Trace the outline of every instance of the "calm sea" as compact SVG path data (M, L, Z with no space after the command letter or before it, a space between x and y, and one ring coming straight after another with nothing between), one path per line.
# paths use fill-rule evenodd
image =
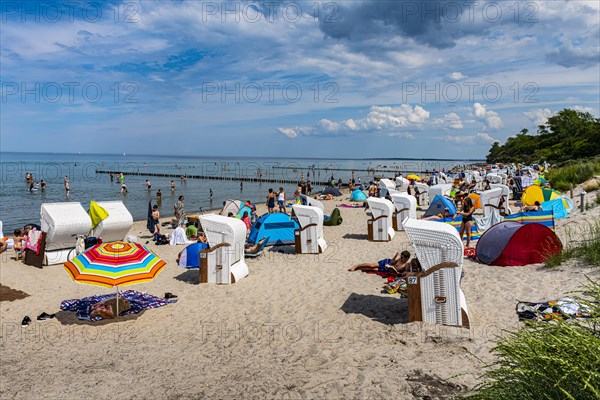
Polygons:
M163 216L173 215L173 205L180 194L185 196L187 213L220 208L224 199L230 198L260 202L264 201L269 188L277 189L282 185L290 197L296 188L294 183L240 182L239 177L257 178L260 167L263 179L282 179L297 181L303 177L316 181L326 181L332 174L336 180L340 178L346 183L355 169L355 179L369 181L375 175L393 176L393 173L367 172L368 168L400 170L415 172L444 168L448 169L465 161L362 160L291 159L183 157L138 155L68 154L34 153L4 153L0 154L1 161L0 194L0 219L3 223L5 236L9 234L16 228L32 222L39 223L41 203L70 201L81 202L87 211L90 201L122 200L136 220L146 219L149 200L156 204L156 193L159 188L162 192L162 201L158 205ZM96 173L97 169L130 172L176 174L178 178L124 175L128 193L122 195L117 178L112 183L108 174ZM42 179L47 183L46 191L29 191L25 179L27 172L32 173L37 183ZM186 184L178 177L185 174L224 177L232 180L188 179ZM70 195L67 200L63 181L65 174L70 182ZM146 189L146 178L151 182L151 192ZM175 191L171 192L171 180L175 181ZM316 184L314 190L321 190Z

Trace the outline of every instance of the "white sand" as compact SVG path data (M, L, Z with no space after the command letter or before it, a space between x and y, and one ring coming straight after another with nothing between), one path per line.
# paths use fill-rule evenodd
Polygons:
M342 209L343 225L323 228L330 247L323 255L292 255L293 247L271 248L259 260L249 260L250 276L231 286L198 285L198 270L185 271L174 264L176 255L184 246L156 246L151 242L148 246L169 264L151 283L127 287L160 296L169 291L179 296L178 303L108 322L90 323L77 320L73 314L59 311L60 300L112 292L108 289L73 283L61 265L37 269L12 260L12 250L2 255L0 278L1 283L32 295L22 300L0 303L0 399L167 398L227 398L342 399L437 397L448 388L434 379L428 382L417 370L460 385L475 386L483 362L493 362L491 339L503 330L520 327L514 309L517 300L538 301L558 298L581 286L587 273L596 280L599 273L572 262L554 271L538 265L505 268L488 266L465 260L462 286L471 313L472 330L407 322L407 300L381 293L382 277L345 270L353 264L390 257L397 251L412 250L403 231L387 244L366 241L366 215L362 209ZM559 236L565 237L565 226L578 228L600 214L600 206L581 215L578 211L559 223ZM144 222L136 222L130 233L147 237ZM34 319L42 312L58 313L55 320L39 322ZM26 314L34 320L28 328L22 329L19 323ZM341 201L326 201L326 214Z

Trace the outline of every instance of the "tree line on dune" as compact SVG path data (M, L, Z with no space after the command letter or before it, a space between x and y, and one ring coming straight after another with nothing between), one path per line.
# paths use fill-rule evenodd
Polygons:
M560 163L570 160L594 157L600 155L600 118L595 118L591 113L568 109L564 109L548 119L546 123L538 126L537 132L532 134L526 129L521 130L516 136L509 137L504 145L494 142L486 158L487 163L532 163L546 161L552 163Z

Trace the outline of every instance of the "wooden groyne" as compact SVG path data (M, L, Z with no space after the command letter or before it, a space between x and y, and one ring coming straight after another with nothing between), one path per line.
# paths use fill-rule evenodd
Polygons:
M298 184L298 179L263 177L262 178L256 177L226 176L211 175L183 174L148 172L108 171L110 170L95 170L96 174L108 174L112 173L117 180L118 175L122 173L126 176L160 177L167 178L180 178L185 175L186 179L211 180L239 182L270 183ZM312 185L328 185L328 182L322 181L315 181L311 180Z

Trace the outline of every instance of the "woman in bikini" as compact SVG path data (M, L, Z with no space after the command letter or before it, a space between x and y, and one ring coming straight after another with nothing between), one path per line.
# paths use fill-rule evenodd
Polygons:
M458 215L462 215L462 220L460 228L460 236L461 240L466 230L467 237L466 248L469 248L471 239L471 230L473 222L473 217L472 215L475 210L472 199L467 196L463 201L462 211L456 213L453 219Z

